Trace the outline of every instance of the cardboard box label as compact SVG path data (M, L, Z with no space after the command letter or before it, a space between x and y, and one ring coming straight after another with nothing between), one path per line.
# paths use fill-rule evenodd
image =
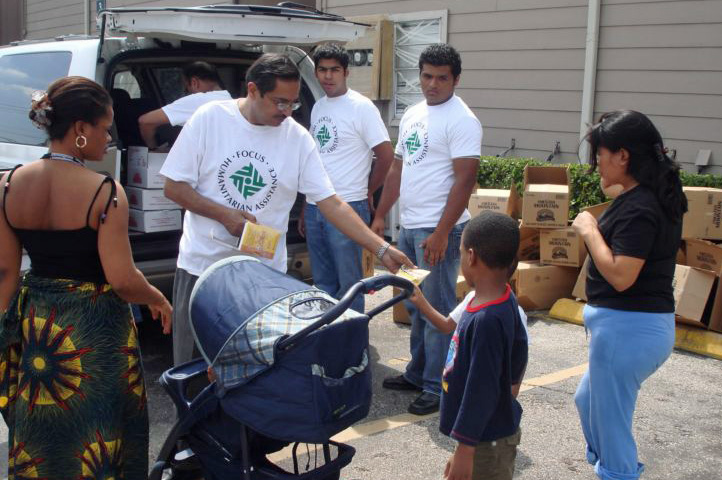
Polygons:
M566 228L555 230L542 230L540 233L540 259L542 264L566 266L580 267L586 257L586 248L584 242L570 226Z
M543 228L562 228L568 225L569 195L569 180L568 169L564 167L544 167L526 166L524 172L524 194L522 206L522 219L525 226Z
M693 267L712 271L719 276L722 272L722 246L704 240L688 239L686 242L686 265Z
M482 210L488 210L506 214L518 219L520 207L520 199L517 193L515 186L508 190L498 189L477 189L475 193L471 195L469 200L468 209L472 217L477 216Z

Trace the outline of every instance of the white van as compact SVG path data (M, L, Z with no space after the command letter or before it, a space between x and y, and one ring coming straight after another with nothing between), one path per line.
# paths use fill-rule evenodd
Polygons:
M224 86L234 98L245 96L245 71L257 57L266 52L285 52L296 62L302 74L301 107L293 117L307 128L314 101L324 94L315 78L313 64L308 53L313 46L327 41L348 42L364 35L366 26L346 21L341 17L301 8L291 7L226 5L184 8L119 8L102 11L98 17L99 37L67 36L45 41L22 41L0 48L0 170L37 159L47 151L44 133L33 126L27 116L32 91L45 89L55 79L69 75L85 76L103 85L113 96L115 115L112 144L104 161L94 167L121 179L124 185L128 146L143 145L138 128L137 118L144 113L169 103L183 95L182 65L200 59L217 67ZM131 232L130 238L136 263L150 281L170 293L181 231L151 233ZM301 206L298 201L292 213L288 231L289 273L304 276L290 258L306 247L295 226ZM172 143L180 128L169 128L158 133ZM28 259L24 257L23 267L28 268Z

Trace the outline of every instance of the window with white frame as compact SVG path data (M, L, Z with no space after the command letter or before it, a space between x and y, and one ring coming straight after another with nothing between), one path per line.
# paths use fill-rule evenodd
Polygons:
M399 121L406 108L423 100L419 82L418 60L422 51L429 45L446 41L446 29L447 11L442 11L397 15L390 17L394 22L394 93L391 111L392 121Z

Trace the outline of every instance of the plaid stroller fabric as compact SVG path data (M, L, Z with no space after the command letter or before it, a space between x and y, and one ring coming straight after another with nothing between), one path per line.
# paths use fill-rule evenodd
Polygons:
M371 398L371 372L368 355L368 317L347 308L331 323L317 328L288 350L278 350L280 340L313 324L338 303L333 297L300 281L274 270L250 257L233 257L213 264L197 281L190 299L191 324L199 350L216 374L215 393L224 412L269 438L317 443L326 442L330 437L367 415Z
M213 362L212 366L218 378L219 386L228 389L242 385L258 374L273 366L275 354L274 346L280 338L297 332L319 317L335 304L335 299L324 292L316 289L311 289L286 296L263 308L236 330ZM359 315L350 310L341 315L338 322Z

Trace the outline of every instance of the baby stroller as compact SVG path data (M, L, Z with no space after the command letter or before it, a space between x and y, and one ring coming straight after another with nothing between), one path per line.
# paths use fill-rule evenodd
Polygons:
M351 462L355 449L348 445L331 441L331 437L367 416L371 400L371 377L368 322L372 317L408 297L414 290L411 282L392 275L384 275L365 279L354 284L340 301L298 280L278 272L252 258L240 256L216 262L198 279L190 299L191 322L196 344L203 357L164 372L159 380L176 405L179 419L169 434L151 471L150 480L165 478L187 478L211 480L337 480L340 476L340 470ZM403 289L401 293L365 314L355 312L348 307L357 295L379 290L390 285ZM202 473L194 476L166 475L179 453L179 441L190 447ZM293 471L288 471L270 461L266 456L292 444ZM204 378L210 364L216 380L194 396L188 393L191 382ZM319 465L318 445L323 454ZM305 455L298 449L306 443Z

